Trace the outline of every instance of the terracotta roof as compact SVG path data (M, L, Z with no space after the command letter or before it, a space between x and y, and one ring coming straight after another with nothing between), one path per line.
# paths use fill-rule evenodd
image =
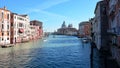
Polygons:
M31 22L30 20L30 25L32 25L41 26L42 28L42 22L37 20L32 20Z

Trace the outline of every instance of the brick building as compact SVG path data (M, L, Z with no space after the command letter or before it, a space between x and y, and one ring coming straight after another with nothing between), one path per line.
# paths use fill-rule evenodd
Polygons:
M31 38L35 39L42 38L43 34L43 27L42 29L43 25L42 27L42 22L41 22L37 20L32 20L34 21L30 21L31 31ZM34 33L35 31L35 35ZM33 36L33 34L34 34L34 35Z
M86 22L81 22L79 25L79 30L78 31L80 36L83 37L89 37L91 34L91 23L88 21L84 21Z

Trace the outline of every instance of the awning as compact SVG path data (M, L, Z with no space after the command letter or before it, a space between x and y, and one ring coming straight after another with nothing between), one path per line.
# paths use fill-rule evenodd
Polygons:
M22 29L21 27L19 30L20 33L23 33L24 31L23 27Z

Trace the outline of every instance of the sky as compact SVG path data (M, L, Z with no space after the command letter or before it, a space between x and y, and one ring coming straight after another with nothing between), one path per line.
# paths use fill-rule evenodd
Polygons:
M43 22L43 28L45 32L48 31L46 32L51 32L56 30L61 27L61 26L64 20L66 23L66 25L71 24L73 24L73 28L74 27L78 29L78 24L83 21L87 21L91 18L94 17L94 12L96 5L96 3L100 0L0 0L0 8L3 8L5 5L7 8L7 9L15 13L22 14L28 14L30 18L30 20L38 20Z

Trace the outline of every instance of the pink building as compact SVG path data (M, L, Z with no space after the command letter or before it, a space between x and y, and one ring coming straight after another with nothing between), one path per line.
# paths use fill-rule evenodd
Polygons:
M0 45L3 45L10 44L10 14L11 12L10 11L6 9L6 7L2 8L0 8Z
M11 31L10 29L11 33L11 37L10 35L11 39L11 42L10 40L11 44L15 43L19 43L24 42L29 40L30 30L29 16L27 15L20 15L15 13L11 13Z
M79 25L79 35L82 37L89 37L91 34L91 23L88 21L84 21L86 22L81 22Z
M41 22L37 20L32 20L34 21L30 21L31 31L31 39L35 39L42 38L43 35L42 22Z

